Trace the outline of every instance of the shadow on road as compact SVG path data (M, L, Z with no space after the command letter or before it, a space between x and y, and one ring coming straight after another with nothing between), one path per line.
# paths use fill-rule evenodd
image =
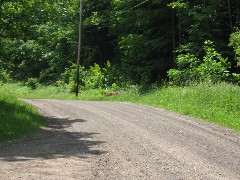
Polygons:
M41 130L35 134L25 138L11 142L5 143L0 144L0 160L7 161L26 161L31 160L35 158L48 159L65 158L72 157L83 158L87 158L91 155L100 155L106 153L106 152L97 149L100 144L105 143L101 141L94 141L93 138L98 135L98 133L90 132L72 132L72 128L67 128L75 125L82 126L77 123L83 123L87 121L80 119L64 119L53 117L48 118L49 122L49 126Z

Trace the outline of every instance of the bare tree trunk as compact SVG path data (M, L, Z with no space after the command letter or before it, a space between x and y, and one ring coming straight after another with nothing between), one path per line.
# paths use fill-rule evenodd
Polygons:
M232 32L233 28L232 15L231 4L230 0L227 0L228 8L229 21L229 25Z
M174 14L175 14L173 8L171 11L171 16L172 24L171 22L172 33L171 31L172 35L172 43L173 55L173 59L175 62L176 57L176 53L175 52L176 46L175 33L175 29Z
M212 36L209 25L209 19L206 20L205 18L205 22L204 22L206 26L206 29L208 33L208 35L211 39ZM206 9L206 1L205 0L203 1L204 9ZM211 23L211 18L210 21Z
M178 21L178 30L179 42L179 46L180 46L182 41L182 37L180 36L182 36L181 32L182 34L181 30L182 32L181 19L179 16Z
M240 17L239 10L239 4L238 0L236 0L236 9L237 7L236 14L236 22L238 27L240 25L239 18L240 18L239 15Z

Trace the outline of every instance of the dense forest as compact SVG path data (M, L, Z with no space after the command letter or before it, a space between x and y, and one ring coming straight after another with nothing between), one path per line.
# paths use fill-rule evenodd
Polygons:
M171 80L177 84L193 80L228 81L235 83L240 83L239 69L240 63L240 2L236 0L174 0L82 0L83 10L81 61L80 76L82 86L95 87L97 81L101 81L100 85L127 82L135 84L148 84ZM51 84L71 83L75 79L74 74L76 65L78 49L79 15L79 0L0 0L0 80L6 82L10 80L27 82L34 79L40 83Z

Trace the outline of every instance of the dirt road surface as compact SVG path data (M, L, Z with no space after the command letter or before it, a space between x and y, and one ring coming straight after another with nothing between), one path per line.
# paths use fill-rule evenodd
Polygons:
M163 110L141 105L125 103L48 100L24 100L37 107L49 120L49 127L43 129L39 132L35 134L20 140L0 144L0 180L17 179L39 179L66 180L70 179L91 180L183 180L187 179L236 180L240 180L240 133L192 118Z

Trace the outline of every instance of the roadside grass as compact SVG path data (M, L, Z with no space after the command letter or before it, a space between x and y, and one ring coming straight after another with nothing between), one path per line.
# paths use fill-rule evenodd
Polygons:
M0 142L4 142L3 141L16 139L32 133L39 129L40 127L45 126L47 125L47 121L41 116L37 110L29 105L14 98L8 95L7 96L5 92L0 91Z
M0 86L0 91L10 92L14 97L29 98L63 99L96 100L126 102L131 102L153 106L176 112L198 118L240 131L240 86L238 86L226 83L212 84L203 83L201 84L191 85L183 87L175 86L166 86L158 88L154 88L149 91L142 91L138 86L132 86L120 91L120 94L108 97L105 96L105 90L94 89L85 91L80 91L79 97L76 97L74 93L68 93L64 88L51 86L46 87L42 86L35 90L22 86L19 84L9 84Z
M64 88L60 88L52 86L39 86L37 89L33 90L29 87L25 86L20 83L10 83L6 84L1 84L0 87L0 92L6 92L13 97L18 98L30 98L34 99L38 98L45 99L72 99L75 97L74 94L70 94L65 92L63 89Z
M221 83L216 85L203 83L203 84L194 85L182 87L176 86L168 86L161 88L156 89L152 91L145 93L140 94L137 90L129 92L128 93L124 92L121 95L110 97L109 96L108 100L113 101L125 101L149 105L168 110L195 117L224 126L230 128L240 131L240 87L230 84L225 83Z
M63 87L51 86L45 86L41 85L36 88L38 89L33 90L29 87L24 86L20 83L10 83L6 84L1 84L0 87L0 92L7 92L12 96L16 98L20 98L39 99L51 99L72 100L76 99L85 100L102 100L105 93L105 90L96 89L92 89L85 91L80 90L78 98L74 93L68 92L68 90Z

